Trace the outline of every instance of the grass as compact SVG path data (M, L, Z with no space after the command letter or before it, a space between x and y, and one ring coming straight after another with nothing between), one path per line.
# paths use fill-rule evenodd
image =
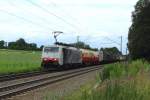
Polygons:
M114 81L110 80L108 81L103 84L102 84L98 87L96 91L95 90L91 96L90 94L90 97L92 97L94 96L93 95L97 95L95 96L94 97L100 97L93 100L149 100L150 98L150 80L148 76L150 75L142 74L129 79L128 78L126 79L112 80Z
M86 91L82 91L75 93L74 94L64 98L63 100L149 100L150 98L150 81L147 75L142 75L144 76L136 76L134 79L122 80L108 81L100 85L95 89L92 88L88 89L83 89ZM146 78L143 78L144 77ZM74 99L75 98L77 99Z
M28 51L12 50L8 50L2 49L4 50L0 50L0 74L6 74L17 73L26 72L38 70L40 69L41 57L41 52Z
M107 79L111 79L124 77L128 77L135 76L141 72L141 71L148 72L149 72L150 68L150 64L147 62L143 60L136 60L138 61L134 61L127 64L128 63L118 63L107 65L105 66L103 71L102 72L100 76L101 76L101 80L103 81Z
M84 87L84 89L82 89L70 95L66 96L60 100L150 100L150 77L149 79L150 73L150 64L147 62L143 60L136 60L138 61L134 61L127 64L128 63L119 63L107 65L105 66L103 71L98 75L96 76L96 80L95 85L88 87ZM83 90L85 91L82 91Z

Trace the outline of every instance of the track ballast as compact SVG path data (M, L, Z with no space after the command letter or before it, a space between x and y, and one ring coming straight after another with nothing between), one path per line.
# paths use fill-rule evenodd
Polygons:
M48 74L34 76L23 78L12 80L4 81L0 83L0 99L5 98L7 98L14 95L30 90L43 86L54 83L77 76L88 73L93 71L98 70L102 68L101 66L90 66L92 67L88 67L76 69L60 72L52 73L46 73Z

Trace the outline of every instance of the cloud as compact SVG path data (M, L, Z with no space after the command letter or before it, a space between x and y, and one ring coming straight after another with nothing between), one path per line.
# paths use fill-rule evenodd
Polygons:
M38 7L37 7L26 0L14 0L13 2L10 0L1 0L0 3L0 40L5 39L9 41L14 40L17 38L23 37L27 39L27 41L37 42L39 45L53 43L54 41L52 34L51 36L52 31L58 30L64 32L64 34L59 37L60 40L66 42L75 42L76 40L76 36L78 35L82 38L83 36L83 40L88 40L85 38L88 38L94 43L86 41L89 43L93 46L97 46L94 42L95 41L99 41L99 37L100 38L104 36L108 36L113 38L122 35L127 38L128 32L128 28L130 27L131 23L131 13L134 9L134 6L137 1L138 0L31 0L34 2L48 10L48 12L45 11ZM54 14L60 17L62 18L60 18L54 16ZM14 13L15 16L10 15ZM103 40L104 42L107 41Z
M52 2L51 1L55 2L56 4L67 5L78 5L76 4L81 5L96 4L104 4L102 5L107 4L112 4L115 5L113 4L117 5L115 4L122 5L129 5L136 4L134 3L138 0L73 0L75 1L71 0L60 0L62 1L58 0L50 0L52 1L48 0L39 0L42 2L46 4L51 4Z

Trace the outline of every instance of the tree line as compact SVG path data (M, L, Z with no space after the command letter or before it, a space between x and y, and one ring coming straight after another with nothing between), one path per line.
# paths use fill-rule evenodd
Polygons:
M148 0L140 0L136 3L135 8L135 9L132 13L132 24L129 30L128 41L128 46L131 58L134 59L145 59L150 61L150 1Z
M74 43L70 44L76 47L87 49L93 50L94 51L98 51L98 48L93 48L88 44L85 43L81 41L80 41L76 43Z
M80 42L68 44L59 42L57 42L54 44L61 45L72 47L80 48L87 49L95 51L98 51L98 48L93 48L89 45L83 42L79 41ZM112 47L108 48L101 48L100 51L104 51L102 52L108 55L114 56L114 58L118 57L123 54L117 49L119 48L116 47Z
M98 48L94 48L90 47L91 46L83 42L80 41L76 43L65 44L67 43L59 42L55 42L56 45L61 45L65 46L78 48L87 49L95 51L98 51Z
M36 43L28 43L22 38L19 39L14 42L8 42L8 44L3 40L0 41L0 49L5 49L20 50L30 50L39 51L43 49L43 45L39 48L38 48ZM67 46L71 46L79 48L90 49L88 50L98 51L98 48L94 48L90 47L91 46L85 43L80 41L80 42L70 44L60 43L59 42L54 44L58 44ZM113 55L117 56L122 54L121 53L116 47L111 47L113 48L101 48L100 50L104 52L110 54L108 55Z
M7 49L20 50L35 50L37 51L40 50L38 51L42 50L43 46L42 46L39 48L38 48L36 43L28 43L22 38L19 39L14 42L9 42L8 41L8 45L7 42L6 42L3 40L0 41L0 49Z

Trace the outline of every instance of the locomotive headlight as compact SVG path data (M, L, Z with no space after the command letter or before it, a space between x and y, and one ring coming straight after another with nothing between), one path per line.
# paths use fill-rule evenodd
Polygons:
M58 59L55 58L54 60L56 61Z
M48 58L44 58L44 61L48 60L46 59Z

